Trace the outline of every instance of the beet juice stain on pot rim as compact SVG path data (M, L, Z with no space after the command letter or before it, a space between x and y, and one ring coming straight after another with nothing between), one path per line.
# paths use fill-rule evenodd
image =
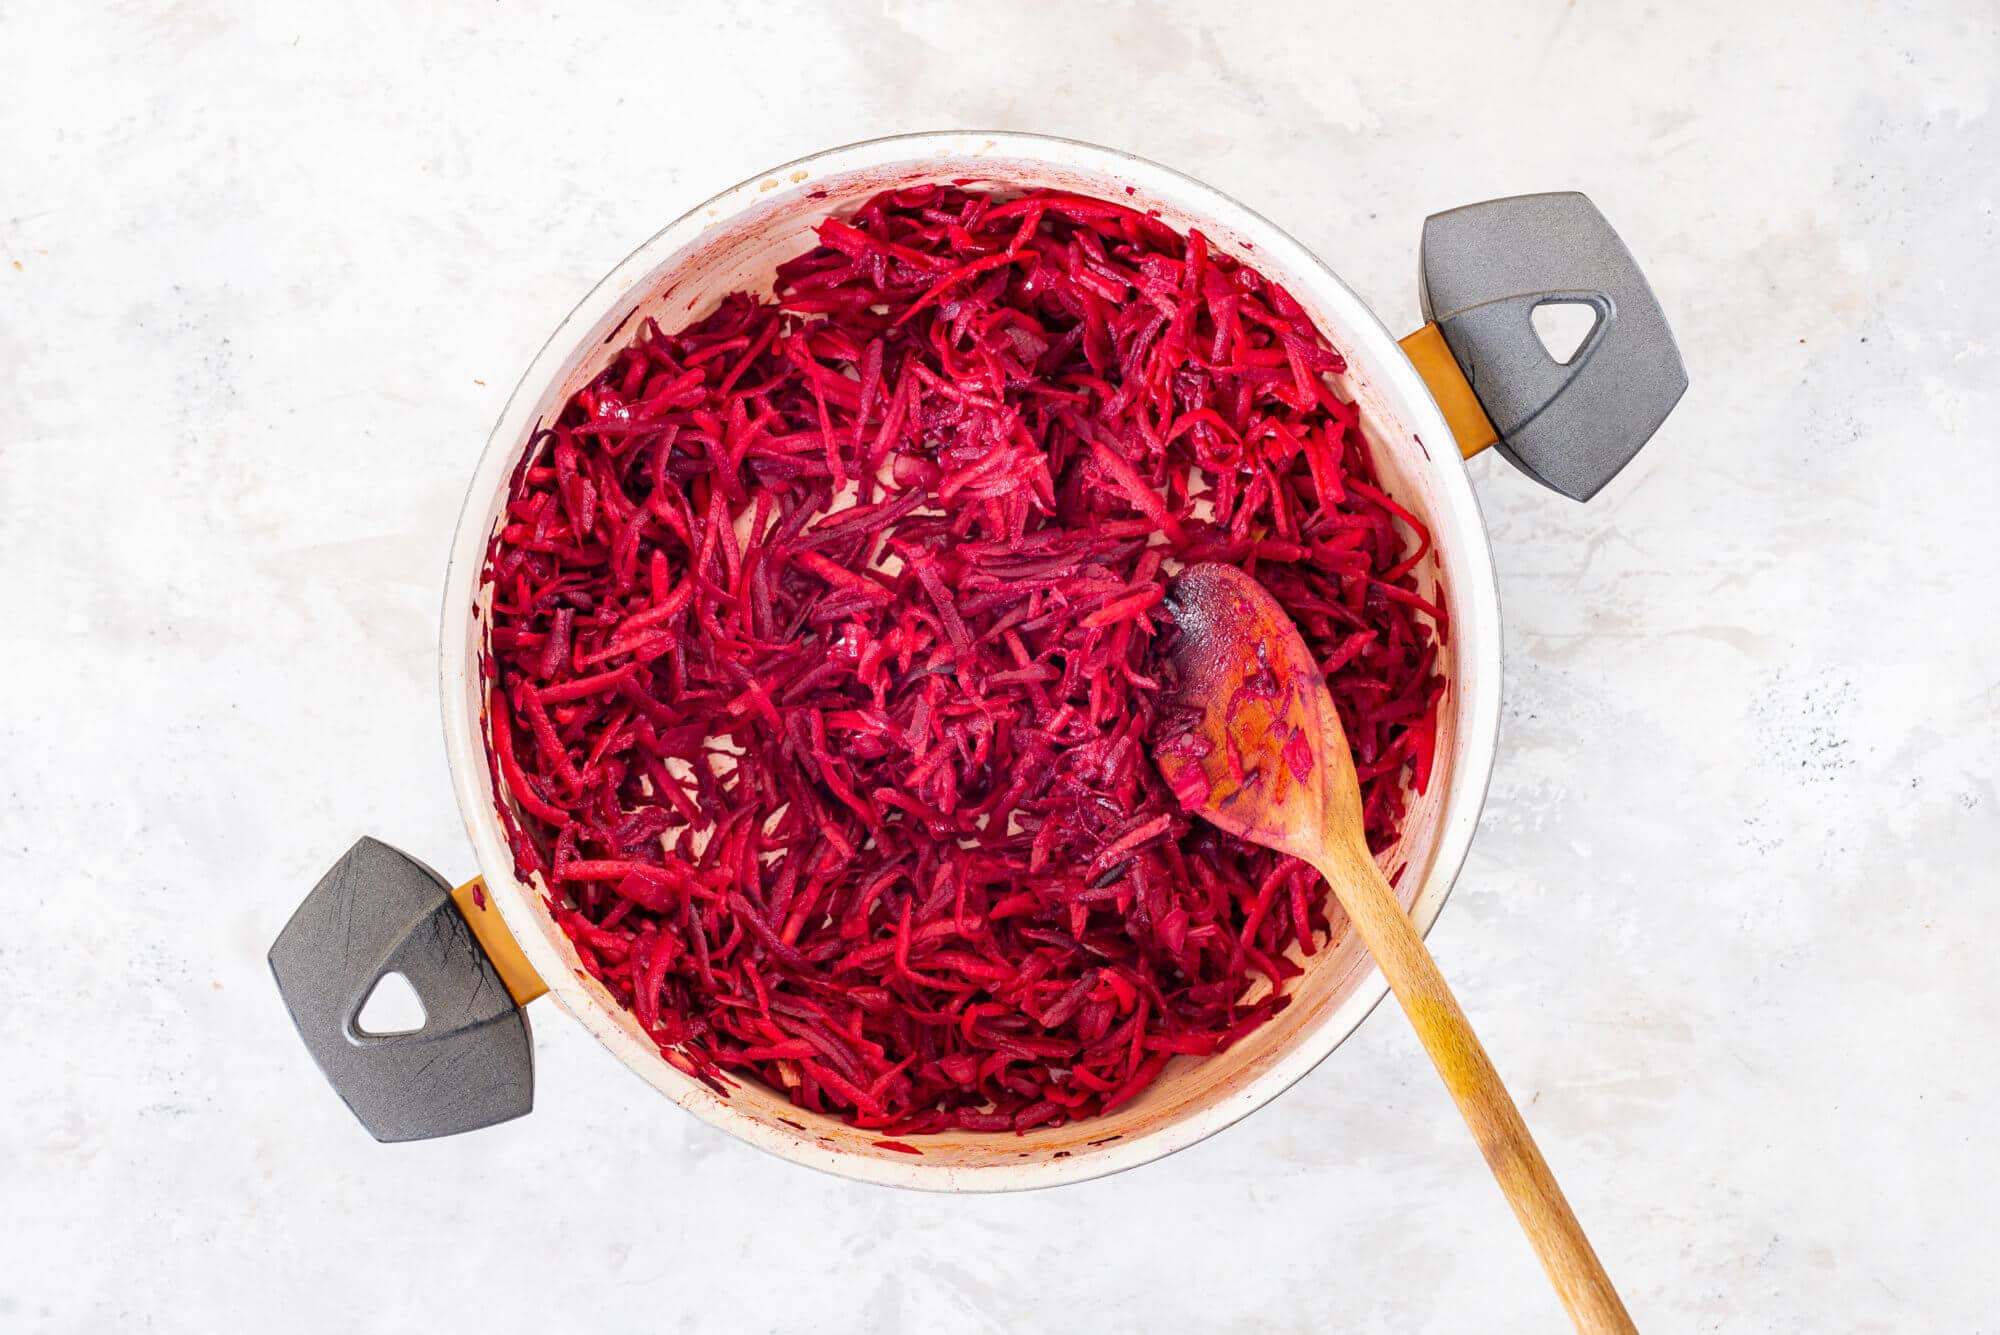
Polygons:
M359 843L309 895L271 952L280 988L316 1061L371 1132L385 1140L448 1134L520 1115L532 1104L532 1047L523 1006L545 988L631 1068L703 1120L792 1161L861 1180L940 1190L1012 1190L1084 1180L1150 1161L1204 1138L1272 1099L1338 1046L1387 991L1354 934L1315 957L1289 1008L1218 1056L1177 1060L1142 1097L1108 1115L1026 1134L954 1133L896 1141L799 1108L752 1081L724 1098L669 1064L629 1012L583 972L536 885L521 884L496 809L483 729L481 572L510 479L536 429L603 367L642 316L678 330L731 290L767 291L775 264L814 245L813 224L897 185L961 181L997 189L1047 187L1126 203L1243 261L1290 291L1349 364L1334 383L1359 408L1385 491L1428 524L1437 545L1418 574L1427 593L1442 589L1450 621L1435 773L1428 793L1413 799L1393 860L1408 865L1400 889L1420 931L1436 919L1470 842L1491 770L1499 706L1499 620L1490 549L1461 455L1497 441L1512 460L1565 495L1586 499L1636 453L1686 385L1659 306L1616 235L1581 194L1494 201L1433 216L1424 226L1421 273L1428 324L1400 346L1370 310L1313 254L1256 213L1179 172L1108 149L1029 134L938 133L876 140L816 154L746 181L685 215L633 252L559 326L515 388L472 478L447 581L440 650L446 741L459 802L484 878L453 891L434 871L372 840ZM405 974L426 1005L424 1027L403 1036L363 1034L354 1019L382 974ZM1532 332L1532 309L1552 301L1588 305L1596 323L1567 363L1556 363Z

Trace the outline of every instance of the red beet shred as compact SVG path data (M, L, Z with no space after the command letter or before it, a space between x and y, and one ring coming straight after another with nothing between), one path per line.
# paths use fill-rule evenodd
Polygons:
M819 247L780 266L772 301L740 292L678 334L650 321L531 443L490 551L490 750L519 869L546 875L552 909L590 971L631 1010L674 1065L720 1089L745 1070L804 1107L898 1136L952 1129L1017 1132L1112 1111L1144 1090L1174 1055L1216 1053L1284 1007L1291 945L1310 955L1332 929L1312 871L1187 817L1147 757L1147 735L1162 707L1163 584L1182 562L1225 561L1253 572L1293 616L1325 669L1359 766L1371 843L1394 842L1408 783L1427 784L1434 744L1443 613L1416 590L1428 532L1379 488L1355 411L1325 380L1344 364L1288 293L1250 268L1126 206L1058 193L1003 196L929 185L882 195L818 228Z

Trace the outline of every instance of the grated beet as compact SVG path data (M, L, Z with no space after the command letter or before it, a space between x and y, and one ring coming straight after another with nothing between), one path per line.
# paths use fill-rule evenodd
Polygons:
M1409 783L1427 784L1434 745L1442 612L1418 594L1413 571L1431 545L1425 528L1379 489L1356 413L1325 380L1344 365L1286 291L1249 268L1127 206L1044 191L1011 198L929 185L882 195L818 228L819 246L779 267L773 301L739 293L681 333L648 322L530 445L490 552L489 747L520 871L548 877L552 910L588 967L637 1017L672 1063L719 1089L745 1070L804 1107L898 1136L956 1128L1016 1132L1110 1111L1142 1092L1174 1055L1217 1052L1285 1006L1284 984L1330 932L1323 894L1309 868L1188 819L1146 755L1159 704L1164 579L1184 561L1225 561L1252 571L1292 614L1322 662L1356 756L1372 845L1395 840Z

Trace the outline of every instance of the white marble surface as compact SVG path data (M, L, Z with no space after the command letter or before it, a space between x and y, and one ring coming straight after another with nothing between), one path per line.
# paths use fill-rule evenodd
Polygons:
M464 477L512 379L568 304L641 237L716 188L802 152L872 134L955 125L1041 129L1126 147L1214 180L1317 246L1396 327L1415 322L1414 243L1426 212L1490 195L1576 186L1593 194L1650 269L1681 335L1694 389L1647 454L1589 507L1545 495L1490 455L1475 466L1501 572L1509 679L1501 758L1476 850L1433 940L1645 1329L1764 1332L1991 1330L2000 1048L2000 807L1997 803L2000 311L2000 18L1992 5L1821 5L1809 21L1752 4L1493 3L1448 9L1218 4L308 5L15 0L0 6L0 563L7 607L1 712L0 1330L778 1330L1555 1330L1562 1318L1412 1037L1389 1009L1276 1106L1178 1158L1097 1184L1019 1198L942 1199L853 1186L767 1159L680 1115L555 1012L536 1013L540 1107L507 1127L435 1144L376 1146L323 1086L281 1013L262 956L299 895L358 832L374 832L458 873L470 863L445 774L432 672L441 572Z

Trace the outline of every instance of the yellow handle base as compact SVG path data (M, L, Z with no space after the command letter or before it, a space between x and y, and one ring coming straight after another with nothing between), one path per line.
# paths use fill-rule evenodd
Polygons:
M501 978L516 1004L524 1006L546 993L549 988L526 958L498 912L494 909L485 893L483 878L475 878L452 892L452 898Z
M1464 457L1469 458L1497 442L1498 435L1436 324L1427 324L1399 341L1400 345L1426 383L1440 407Z

